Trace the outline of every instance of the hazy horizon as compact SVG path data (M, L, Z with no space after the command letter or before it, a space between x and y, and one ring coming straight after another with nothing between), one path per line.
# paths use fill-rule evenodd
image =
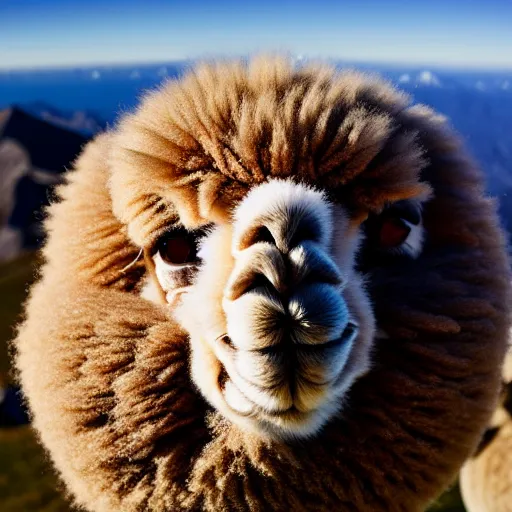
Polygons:
M284 2L276 4L270 0L248 0L244 5L230 0L181 2L157 0L106 0L5 0L0 3L0 70L52 69L155 64L218 57L231 57L269 52L280 52L312 58L325 58L356 63L410 67L425 66L440 68L476 70L512 70L512 2L507 0L411 0L406 3L399 0L349 0L334 2L327 0Z
M273 52L254 52L243 55L204 54L189 58L162 60L154 60L150 59L143 61L137 60L93 62L87 62L74 64L68 63L44 65L45 64L24 65L13 67L0 67L0 73L42 72L104 69L139 68L185 64L196 61L216 59L246 58L252 55L271 54ZM390 60L366 60L318 55L309 56L301 54L296 55L288 51L280 51L280 55L287 55L298 60L306 59L328 61L335 63L345 63L350 66L377 67L387 69L397 69L406 71L413 70L427 69L440 72L480 72L485 74L512 73L512 65L479 66L478 64L450 63L443 63L427 61L423 62L396 61Z

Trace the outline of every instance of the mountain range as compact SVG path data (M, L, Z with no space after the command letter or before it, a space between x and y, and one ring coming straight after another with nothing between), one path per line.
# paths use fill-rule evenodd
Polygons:
M59 123L49 122L17 107L0 110L0 261L12 259L17 256L24 250L32 250L38 248L44 239L41 229L41 221L43 217L43 209L49 202L52 188L63 181L63 177L67 168L76 157L88 139L79 133L60 126Z
M31 247L41 242L37 227L41 209L52 186L60 180L64 171L86 141L96 133L115 124L118 117L134 108L143 92L155 88L164 80L178 76L190 66L191 62L175 62L155 65L87 68L55 70L0 72L0 109L5 108L0 113L0 171L1 177L0 204L0 257L18 252L4 247ZM338 62L333 63L339 68L356 68L365 72L378 73L412 96L414 101L428 105L447 117L449 122L461 135L470 151L485 172L488 192L499 199L501 218L508 231L512 234L512 131L510 127L512 119L512 71L488 72L376 66ZM55 161L41 163L44 153ZM37 140L44 141L35 147ZM14 197L8 190L16 191ZM17 126L14 138L13 126ZM299 56L297 61L306 61Z

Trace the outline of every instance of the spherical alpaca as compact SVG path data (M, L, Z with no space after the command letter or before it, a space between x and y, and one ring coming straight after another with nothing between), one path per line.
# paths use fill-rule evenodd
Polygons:
M506 357L503 369L503 380L502 391L499 404L476 452L463 467L460 476L460 486L465 506L469 512L509 512L512 508L512 346Z
M18 371L40 438L77 503L89 510L228 511L421 510L449 484L480 438L497 400L509 318L508 261L494 202L485 197L481 176L441 117L422 106L411 106L408 98L376 78L316 65L295 68L285 60L262 58L251 61L204 64L146 97L135 113L126 116L116 128L88 145L58 192L61 200L49 209L42 276L31 292L16 343Z

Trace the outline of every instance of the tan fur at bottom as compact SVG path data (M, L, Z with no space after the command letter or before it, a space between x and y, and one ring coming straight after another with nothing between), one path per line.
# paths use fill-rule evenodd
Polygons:
M512 512L512 385L512 347L506 357L503 374L503 381L507 388L504 397L507 403L500 403L487 430L493 436L488 442L484 444L480 452L466 463L461 472L460 481L461 489L465 505L469 512Z

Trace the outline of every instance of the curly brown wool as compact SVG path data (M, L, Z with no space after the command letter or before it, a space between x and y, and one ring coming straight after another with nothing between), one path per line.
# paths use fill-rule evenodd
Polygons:
M421 511L453 480L461 464L474 450L496 404L509 322L508 308L510 289L505 244L493 201L485 197L481 175L443 119L377 79L352 72L338 73L323 64L294 69L285 59L261 58L246 65L238 62L204 64L146 97L137 111L121 120L118 127L89 144L58 191L61 201L51 206L46 225L48 235L40 281L33 287L15 345L18 372L38 434L76 503L91 511L235 511ZM272 178L290 178L321 187L333 202L342 205L354 223L396 201L431 196L423 208L423 222L428 237L420 257L394 264L374 259L365 283L377 324L388 336L374 341L371 369L352 384L346 406L315 436L298 442L265 437L244 429L207 403L192 379L189 335L164 306L142 299L140 293L149 270L139 252L148 249L169 227L179 223L191 228L209 223L228 224L233 210L253 187Z

